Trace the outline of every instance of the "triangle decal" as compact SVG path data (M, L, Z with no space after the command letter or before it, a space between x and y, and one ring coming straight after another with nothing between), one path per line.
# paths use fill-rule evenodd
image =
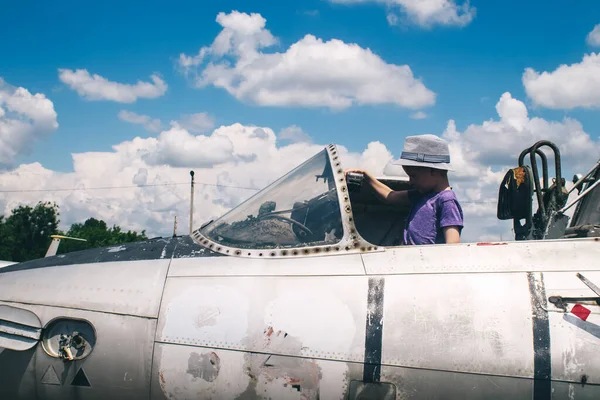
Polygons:
M84 368L80 368L76 375L71 383L72 386L87 387L91 387L91 385L83 369Z
M61 382L53 366L49 366L43 376L41 382L42 384L53 385L61 385Z

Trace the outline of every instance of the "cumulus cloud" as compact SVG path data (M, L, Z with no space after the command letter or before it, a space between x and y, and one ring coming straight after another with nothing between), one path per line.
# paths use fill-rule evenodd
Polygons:
M293 143L278 146L276 134L269 128L234 124L217 128L207 136L194 136L179 126L174 126L154 138L137 138L114 145L111 152L92 152L73 154L73 172L66 173L50 170L38 163L23 164L12 170L0 173L0 187L15 189L40 189L71 188L75 190L51 192L0 193L0 214L8 214L11 209L21 204L34 204L38 201L50 200L59 203L61 215L61 227L66 228L74 222L81 222L92 216L103 219L110 225L117 224L126 229L146 230L151 236L172 234L174 216L178 216L180 234L188 232L189 204L189 170L195 170L196 190L195 219L197 227L202 223L221 215L321 150L325 145L306 143ZM370 168L382 162L372 159L368 151L362 154L349 153L343 147L339 149L345 158L365 162L371 161ZM91 188L115 186L122 189L85 190Z
M592 46L600 46L600 24L596 24L591 32L589 32L586 38L587 43Z
M180 233L188 231L189 189L189 170L194 169L196 183L195 226L223 214L321 150L327 145L303 141L286 142L270 128L236 124L220 127L207 134L194 135L175 123L155 137L137 138L114 145L112 151L73 154L73 173L63 173L47 169L38 163L26 164L0 174L0 185L5 188L26 189L75 188L71 191L23 193L0 193L0 212L7 213L18 204L34 204L40 200L56 201L61 208L62 225L80 222L91 216L103 219L110 224L117 224L127 229L146 230L151 235L169 235L172 231L174 217L178 216ZM464 241L514 239L511 221L499 221L496 217L496 205L499 184L507 169L515 166L520 151L541 139L549 139L560 147L565 171L585 172L598 158L600 143L591 139L578 121L566 118L558 122L530 117L524 103L505 92L496 103L497 118L470 125L461 131L451 119L442 135L449 143L454 171L450 173L451 184L461 202L465 215ZM382 142L372 141L364 150L354 151L338 146L343 168L362 167L377 175L405 175L400 168L392 168L390 161L399 156L400 149L389 150ZM89 187L134 186L128 188L104 190L83 190Z
M0 78L0 168L11 167L18 155L30 153L33 142L44 138L58 128L57 114L54 108L53 102L40 93L32 94L24 87L13 87Z
M144 125L145 129L151 132L159 132L161 128L161 121L158 119L153 119L146 115L137 114L126 110L121 110L118 114L119 119L131 123Z
M333 3L350 4L373 2L384 4L388 10L396 10L405 16L409 21L422 27L428 28L437 25L457 26L462 27L467 25L472 21L476 14L476 9L470 5L469 0L467 0L459 4L454 0L328 0ZM390 11L387 16L388 24L395 25L399 23L399 18L395 13Z
M201 133L207 132L213 128L215 124L214 118L206 113L197 113L195 114L186 114L181 117L179 124L190 132Z
M179 66L186 75L193 75L198 88L212 85L225 90L238 99L264 106L328 107L332 109L344 109L353 105L393 104L403 107L418 109L435 103L435 94L416 78L408 65L388 64L369 49L335 39L326 41L309 34L290 46L284 53L265 53L261 51L279 43L266 27L266 20L259 13L248 14L234 11L229 14L219 13L216 20L223 28L210 46L201 48L197 54L192 56L180 54Z
M600 73L600 54L592 53L584 56L582 62L569 65L562 65L552 72L544 72L540 73L531 68L527 68L521 78L527 94L537 105L554 109L571 109L579 107L586 108L596 108L600 106L600 81L597 77Z
M489 237L503 235L503 238L513 237L510 231L512 222L506 221L498 221L495 217L498 188L502 178L508 169L518 165L518 157L522 150L541 140L550 140L558 146L561 152L564 179L568 172L586 172L597 160L600 153L600 142L591 138L583 129L581 123L573 119L565 118L561 121L550 121L540 118L530 118L525 104L506 91L495 106L499 119L485 121L481 124L471 124L462 133L458 130L454 121L450 120L442 136L449 141L454 172L451 173L453 187L457 194L465 203L464 208L470 224L482 235ZM554 174L552 153L548 153L550 177Z
M126 84L110 81L99 75L95 74L91 75L86 69L59 69L59 79L73 90L77 91L79 95L90 100L105 100L123 103L134 103L138 98L153 99L159 97L165 94L168 87L164 80L156 74L151 75L152 83L140 81L134 84Z
M310 143L313 139L305 132L304 132L302 128L296 125L292 125L285 128L280 131L278 135L279 139L283 140L287 140L295 143L302 142Z
M600 152L600 143L594 140L584 130L580 122L571 118L566 117L559 121L550 121L537 117L529 118L525 104L521 101L513 98L511 94L507 92L500 97L496 107L499 119L495 120L484 121L481 125L473 124L468 126L462 133L457 130L454 121L450 120L443 135L460 148L460 152L456 169L465 172L460 172L463 176L470 177L474 176L469 170L468 165L489 166L511 166L516 164L518 156L522 150L540 140L549 140L555 143L560 149L563 162L575 169L584 169L596 161Z

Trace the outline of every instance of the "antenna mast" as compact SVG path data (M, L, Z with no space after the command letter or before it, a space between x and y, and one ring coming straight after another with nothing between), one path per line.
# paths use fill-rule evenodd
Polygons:
M189 229L189 233L190 237L192 235L193 227L193 215L194 209L193 211L194 201L194 170L190 171L191 179L191 188L190 209L190 218Z

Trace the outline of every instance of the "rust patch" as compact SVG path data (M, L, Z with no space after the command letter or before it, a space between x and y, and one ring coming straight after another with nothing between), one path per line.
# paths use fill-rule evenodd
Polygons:
M513 174L513 176L515 180L517 188L522 184L524 183L525 179L525 171L523 167L518 167L513 169L512 168Z
M163 371L159 371L160 385L161 389L165 396L169 399L173 399L173 394L167 391L166 386L166 381L163 375Z

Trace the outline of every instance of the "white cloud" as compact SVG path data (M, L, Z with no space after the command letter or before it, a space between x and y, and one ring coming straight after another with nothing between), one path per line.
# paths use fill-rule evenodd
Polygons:
M139 81L135 84L126 84L110 81L103 77L96 74L92 75L85 69L69 70L71 69L59 69L59 79L73 90L77 91L79 95L90 100L106 100L124 103L133 103L139 98L153 99L164 95L169 86L156 74L151 75L152 83L148 82Z
M18 155L29 153L33 142L44 138L58 128L57 115L52 101L43 94L39 93L33 95L24 87L13 87L0 78L0 167L11 167Z
M191 132L198 133L202 133L206 132L210 130L215 126L215 122L213 117L206 113L198 113L194 114L187 114L182 116L179 123L182 127Z
M133 187L120 189L47 192L0 193L0 215L21 204L31 204L46 200L56 201L60 208L61 227L66 228L74 222L81 222L92 216L106 221L109 225L116 224L126 229L146 230L150 236L171 234L173 226L173 218L178 215L179 233L188 233L189 203L189 170L195 170L196 189L195 218L197 228L202 222L218 217L256 192L245 188L261 189L321 150L324 145L297 143L279 146L274 132L268 128L234 124L216 129L208 136L194 137L177 125L154 138L137 138L114 145L111 152L78 153L73 155L73 172L65 173L49 170L38 163L24 164L12 170L0 174L0 187L14 189L88 188L139 185L154 185L180 183L179 185ZM383 146L371 146L363 154L349 153L341 146L340 151L347 163L357 161L381 170L385 161L380 160Z
M103 190L19 193L0 193L0 212L6 213L19 204L34 204L38 201L50 200L59 203L63 226L82 221L91 216L105 220L109 225L117 224L126 229L146 230L151 235L170 235L174 216L178 216L179 232L188 232L189 188L189 171L194 168L196 183L195 226L223 214L257 192L246 188L261 189L321 150L325 144L301 142L282 144L271 128L237 124L222 126L206 135L193 135L174 122L172 127L151 138L137 138L114 145L113 151L73 154L73 173L62 173L46 169L38 163L26 164L0 174L0 186L7 189L89 188L95 187L181 183L176 185ZM529 117L525 105L505 92L496 103L497 118L470 125L460 132L451 120L442 135L450 144L452 161L455 171L450 173L450 181L461 202L465 215L464 241L513 239L511 221L499 221L496 217L496 203L499 184L507 168L516 166L518 155L522 149L541 139L550 139L560 147L565 171L570 168L578 172L586 171L600 154L600 144L587 135L578 121L566 118L561 121L551 121ZM395 172L387 163L400 154L400 149L389 150L383 143L373 141L364 150L353 152L340 145L339 151L344 168L362 166L378 176ZM551 177L555 169L550 168Z
M587 43L592 46L600 46L600 24L596 24L591 32L589 32L586 38Z
M507 169L518 166L518 157L521 151L540 140L550 140L558 146L561 153L563 178L569 179L568 172L585 172L597 161L600 153L600 142L591 138L584 130L580 122L566 117L561 121L550 121L540 118L529 118L527 109L524 103L512 97L507 91L500 98L496 106L499 119L485 121L481 124L471 124L462 132L458 131L453 120L449 121L443 137L449 141L454 172L450 175L453 188L464 202L466 218L472 229L480 235L499 238L501 234L504 240L515 237L511 234L512 221L498 221L495 216L499 184ZM548 153L550 178L555 175L552 153Z
M158 119L153 119L146 115L142 115L131 112L126 110L122 110L118 113L118 117L122 120L131 123L144 125L145 129L151 132L159 132L161 128L161 121Z
M373 2L384 4L389 10L397 10L405 16L412 23L428 28L437 25L457 26L462 27L467 25L472 21L476 14L476 9L470 5L469 0L466 0L459 4L454 0L328 0L333 3L350 4ZM397 16L393 13L389 12L387 16L388 22L392 25L398 24L399 20Z
M307 133L303 131L301 127L294 125L285 128L280 131L277 138L284 140L288 140L294 143L302 142L309 143L313 140Z
M531 68L527 68L521 78L527 94L536 104L553 109L572 109L577 107L590 108L596 108L600 106L600 81L598 77L600 73L600 54L591 53L584 56L582 62L569 65L561 65L555 71L539 73Z
M197 87L211 85L224 89L238 99L264 106L328 107L332 109L343 109L354 105L395 104L402 107L415 109L435 104L435 94L416 78L408 65L396 65L387 63L369 49L335 39L325 41L308 34L292 45L283 53L264 53L260 50L277 44L277 39L265 28L266 20L259 14L247 14L234 11L229 14L220 13L216 20L223 28L210 46L201 48L196 56L180 55L179 66L188 75L194 73Z
M421 111L414 113L409 116L413 119L423 119L427 118L427 114Z
M592 163L596 161L600 152L600 143L592 139L584 130L580 122L566 117L561 121L549 121L538 117L529 118L526 107L524 103L512 97L510 93L506 92L500 98L496 106L499 120L488 120L479 125L474 124L470 125L461 133L457 131L453 120L449 122L445 132L445 136L461 146L465 163L475 162L481 165L502 166L511 166L516 164L518 156L522 150L540 140L549 140L555 143L560 149L563 162L572 166L576 169L590 167ZM469 168L461 168L467 172Z

